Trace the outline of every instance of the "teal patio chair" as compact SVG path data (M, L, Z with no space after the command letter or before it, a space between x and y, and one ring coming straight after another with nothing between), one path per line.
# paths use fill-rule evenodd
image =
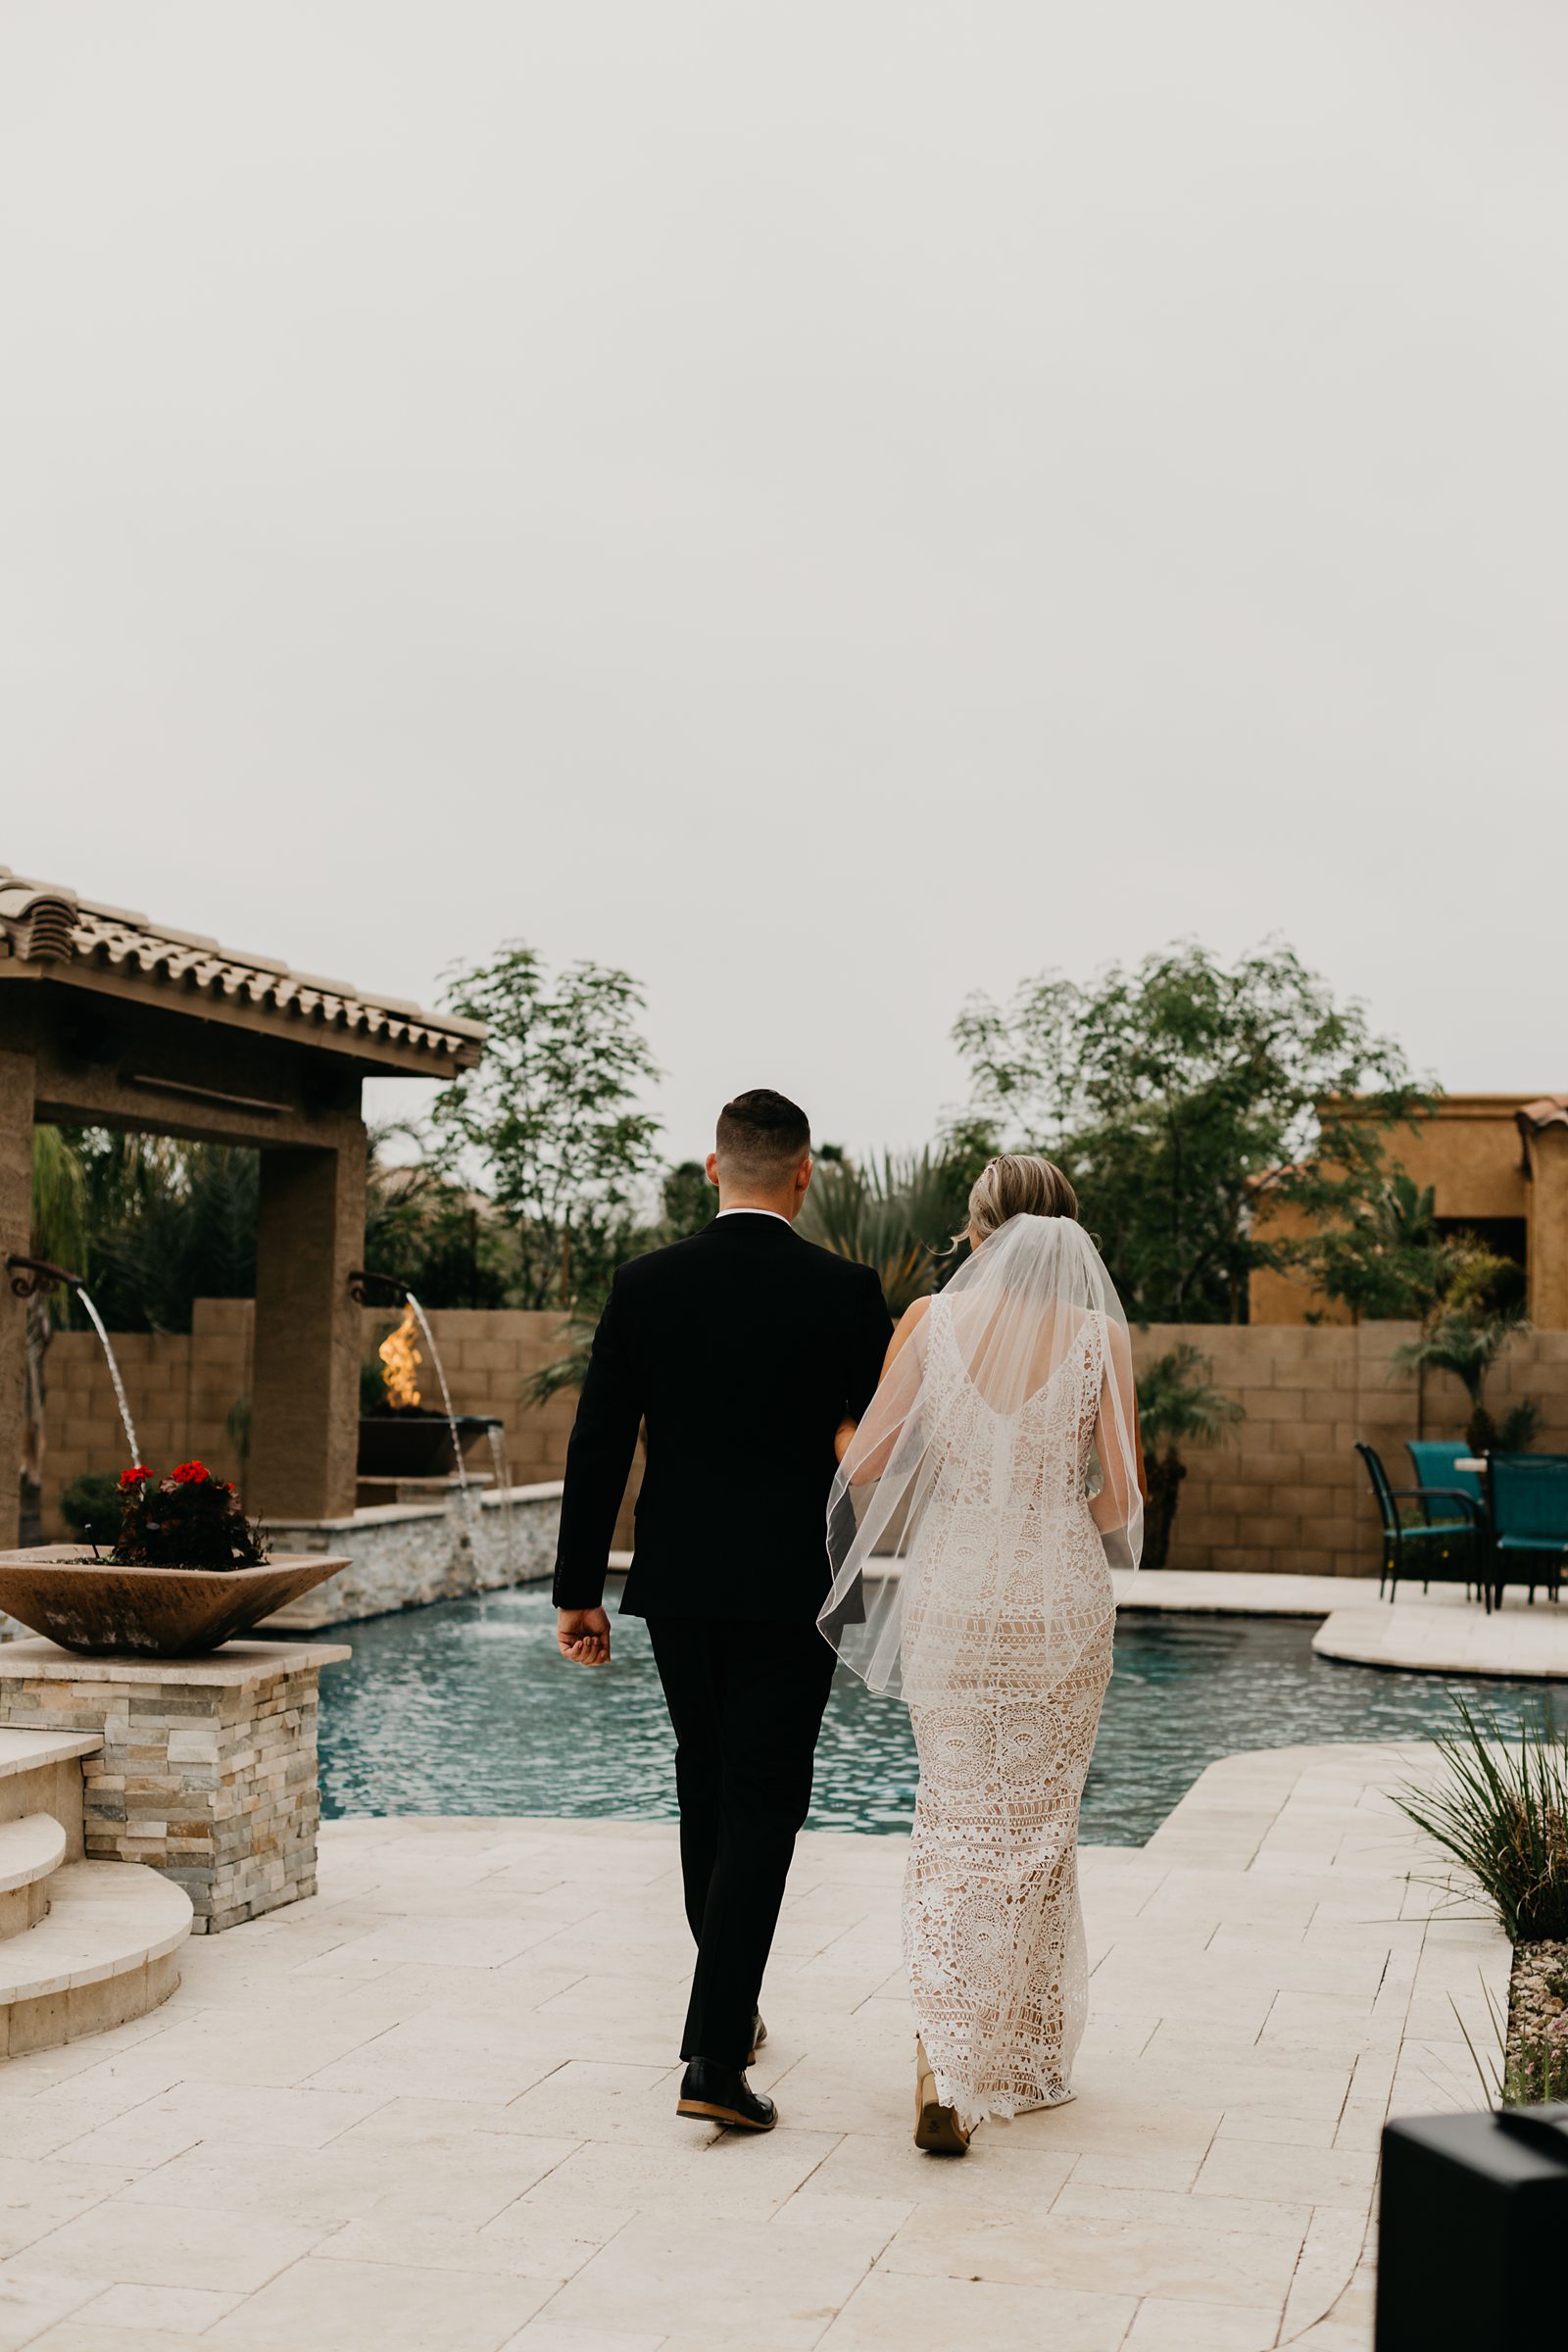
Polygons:
M1355 1446L1367 1469L1382 1521L1382 1563L1380 1573L1380 1598L1387 1585L1390 1601L1396 1597L1398 1580L1421 1581L1424 1591L1431 1582L1454 1582L1480 1589L1488 1612L1492 1604L1480 1503L1456 1488L1423 1486L1405 1490L1394 1490L1377 1450L1359 1440ZM1420 1516L1406 1517L1399 1506L1408 1503L1420 1505Z
M1558 1599L1563 1566L1568 1552L1568 1455L1490 1454L1488 1476L1494 1538L1493 1579L1498 1600L1507 1582L1527 1583L1532 1605L1538 1582L1547 1589L1554 1603Z
M1482 1474L1474 1470L1462 1471L1456 1468L1458 1460L1471 1457L1469 1446L1459 1441L1407 1441L1405 1448L1410 1458L1417 1486L1424 1488L1456 1490L1470 1495L1485 1511L1487 1498Z

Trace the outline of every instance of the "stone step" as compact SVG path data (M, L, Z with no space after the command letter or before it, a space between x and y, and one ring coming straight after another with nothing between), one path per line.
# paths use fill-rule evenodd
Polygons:
M177 1950L191 1930L192 1908L188 1895L172 1881L141 1864L75 1862L58 1868L49 1881L51 1903L47 1918L0 1945L0 2056L15 2056L75 2040L144 2014L170 1995L178 1984Z
M0 1941L29 1931L47 1915L49 1908L48 1880L66 1859L67 1839L64 1826L50 1813L36 1813L0 1823Z
M92 1734L32 1730L0 1724L0 1825L41 1813L52 1815L65 1830L67 1859L74 1862L83 1857L83 1805L82 1759L102 1751L102 1738Z

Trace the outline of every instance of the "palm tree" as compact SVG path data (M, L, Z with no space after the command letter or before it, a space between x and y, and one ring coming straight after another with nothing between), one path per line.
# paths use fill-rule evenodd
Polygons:
M1536 1407L1524 1399L1506 1415L1500 1429L1485 1405L1486 1380L1509 1339L1530 1327L1523 1303L1497 1295L1499 1283L1517 1272L1511 1264L1472 1242L1459 1252L1443 1302L1417 1339L1397 1348L1390 1362L1394 1373L1434 1369L1451 1372L1463 1385L1471 1407L1464 1438L1473 1454L1527 1444L1536 1424Z
M1181 1483L1188 1471L1178 1449L1183 1441L1205 1446L1215 1445L1246 1416L1246 1408L1211 1383L1212 1362L1194 1345L1185 1341L1148 1365L1136 1385L1149 1500L1145 1518L1144 1566L1159 1570L1166 1565Z
M876 1268L890 1313L897 1319L913 1301L939 1288L942 1257L956 1225L961 1221L970 1171L966 1160L944 1149L883 1154L880 1161L828 1160L818 1165L799 1220L803 1236L847 1258Z

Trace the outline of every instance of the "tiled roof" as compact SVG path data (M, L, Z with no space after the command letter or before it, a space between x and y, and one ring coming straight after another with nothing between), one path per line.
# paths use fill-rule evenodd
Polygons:
M1520 1126L1537 1129L1555 1124L1568 1125L1568 1096L1550 1095L1521 1104L1515 1115Z
M358 1037L373 1047L409 1050L448 1068L467 1068L478 1060L486 1032L482 1024L358 989L352 983L295 971L277 959L225 949L216 940L152 922L142 914L80 898L69 888L26 878L0 864L0 960L13 957L41 966L89 968L163 985L172 995L271 1014L281 1028L302 1024L312 1031L337 1033L306 1040L352 1052L346 1041Z

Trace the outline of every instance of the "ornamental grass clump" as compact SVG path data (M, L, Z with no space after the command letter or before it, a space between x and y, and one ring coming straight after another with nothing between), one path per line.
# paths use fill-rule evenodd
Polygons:
M1450 1854L1474 1881L1513 1943L1568 1940L1568 1744L1544 1706L1510 1740L1490 1715L1474 1713L1456 1693L1453 1700L1462 1728L1435 1740L1448 1774L1436 1787L1407 1786L1395 1799L1406 1816Z
M217 1478L198 1459L178 1464L171 1477L158 1481L147 1467L138 1464L122 1473L119 1482L122 1510L120 1534L109 1559L116 1565L216 1570L261 1565L268 1555L260 1531L246 1519L233 1484Z

